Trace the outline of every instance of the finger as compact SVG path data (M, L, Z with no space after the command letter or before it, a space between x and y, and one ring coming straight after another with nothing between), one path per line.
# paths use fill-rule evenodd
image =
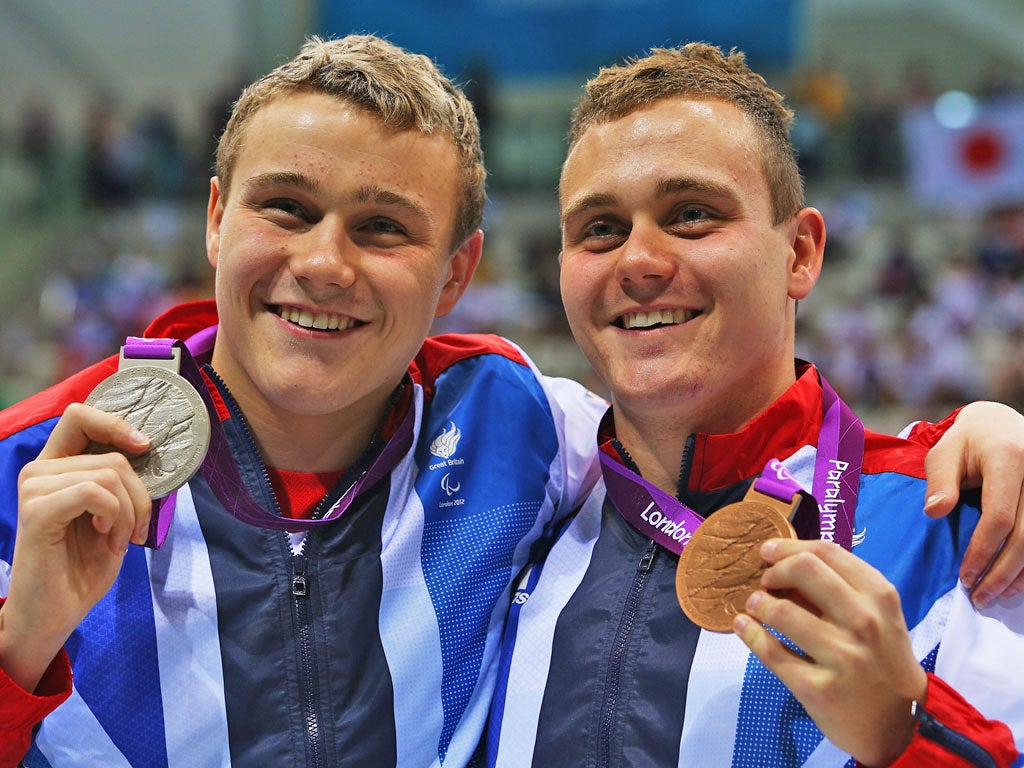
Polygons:
M68 473L57 479L45 477L25 485L27 493L21 504L21 526L24 530L40 532L51 544L65 536L68 525L87 513L93 517L92 527L101 535L106 535L113 531L118 516L130 513L130 500L121 483L111 481L109 471L82 473Z
M741 613L734 618L733 631L758 659L788 687L793 690L798 681L812 671L813 660L795 651L780 640L763 626L758 620Z
M87 513L93 516L92 525L98 533L110 536L113 547L119 551L124 549L140 528L148 529L151 501L146 488L122 454L106 454L98 456L83 456L32 463L26 466L19 480L19 496L22 500L23 515L29 524L50 526L55 537L76 518ZM62 471L49 471L57 468Z
M1021 544L1013 545L1012 539L1016 526L1023 526L1020 493L1019 487L1012 507L994 502L991 507L983 502L981 514L966 551L960 569L960 578L969 589L980 587L979 579L991 563L995 569L995 574L991 569L985 577L990 591L998 580L1000 592L1024 565Z
M771 663L765 662L772 670L794 667L794 661L786 659L784 653L795 655L804 662L828 663L830 652L838 646L840 639L835 627L828 620L819 617L793 600L763 591L758 591L752 594L745 605L745 612L751 619L773 629L801 650L799 654L780 641L780 648L774 648L769 644L762 647Z
M1003 591L1002 596L1005 599L1017 596L1024 593L1024 570L1022 570L1011 584L1010 586Z
M762 575L762 586L775 592L795 591L826 619L840 626L871 632L871 615L876 605L887 616L900 609L898 595L886 578L874 567L837 545L819 541L773 540L776 545L767 544L761 549L766 562L774 563Z
M950 513L959 498L959 493L966 470L965 460L966 454L966 442L952 431L946 433L925 457L926 486L924 511L932 517L940 517Z
M856 586L859 590L876 592L886 588L889 582L879 571L854 554L835 543L820 540L772 539L763 544L760 551L761 557L771 566L764 574L771 583L765 583L766 587L774 589L803 587L803 582L817 594L827 598L829 589L839 586L835 581L822 588L816 588L815 578L832 578L828 572L834 573L845 583ZM785 570L778 570L785 562L799 555L808 555L821 562L800 559L797 563L790 563ZM787 579L797 579L801 584L776 582L784 572ZM809 574L800 572L802 563L813 571Z
M39 456L42 459L58 458L81 454L91 442L107 445L133 453L139 453L149 447L150 441L148 437L125 420L83 404L73 402L58 421Z
M61 480L61 476L83 473L113 471L117 476L117 481L124 486L131 498L133 507L140 509L150 506L151 498L147 489L125 455L115 452L76 455L55 459L39 459L24 466L19 476L19 489L27 480L51 478L56 483L71 481L66 478ZM53 489L55 485L42 484L38 487Z
M992 562L988 570L974 587L971 593L972 602L979 608L984 608L1000 597L1011 597L1017 592L1008 590L1019 581L1024 581L1024 512L1018 512L1015 525L1003 544L1002 548ZM983 511L979 527L985 522L987 513ZM978 536L977 530L974 539Z

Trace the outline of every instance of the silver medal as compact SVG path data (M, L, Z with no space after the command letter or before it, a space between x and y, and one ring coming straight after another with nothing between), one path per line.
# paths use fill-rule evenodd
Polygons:
M126 456L154 500L168 495L191 479L198 470L209 447L211 431L210 420L203 400L190 383L174 371L148 360L141 364L133 364L118 371L101 382L86 399L86 404L124 419L150 438L151 446L145 453ZM110 446L91 446L87 452L96 453L113 450Z

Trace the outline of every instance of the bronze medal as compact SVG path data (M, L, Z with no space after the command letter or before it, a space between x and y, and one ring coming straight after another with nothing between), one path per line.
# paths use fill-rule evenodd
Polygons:
M124 367L101 382L86 399L86 404L115 415L127 421L150 438L152 447L144 453L126 456L154 499L167 496L193 477L202 463L210 443L211 428L206 406L195 388L181 376L166 367L142 364ZM87 452L97 453L113 450L110 446L92 445Z
M746 601L753 592L761 588L760 578L767 566L759 554L760 545L769 538L796 538L796 533L788 518L786 504L751 489L742 501L729 505L715 512L699 525L680 556L676 578L677 597L683 610L692 621L703 628L719 632L731 631L733 618L744 610ZM788 509L790 514L799 501L795 499Z

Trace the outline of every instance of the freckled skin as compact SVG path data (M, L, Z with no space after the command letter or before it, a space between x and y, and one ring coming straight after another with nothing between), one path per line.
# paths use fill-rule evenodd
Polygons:
M447 313L460 297L480 256L481 236L478 232L452 253L451 246L457 203L457 162L453 141L445 136L387 129L370 113L321 93L282 96L259 110L248 127L226 197L215 178L212 184L207 231L208 257L217 270L216 293L220 322L213 363L244 410L268 458L279 468L331 470L357 457L382 417L387 402L427 334L434 317ZM356 328L334 332L306 330L281 319L272 309L280 305L356 319Z

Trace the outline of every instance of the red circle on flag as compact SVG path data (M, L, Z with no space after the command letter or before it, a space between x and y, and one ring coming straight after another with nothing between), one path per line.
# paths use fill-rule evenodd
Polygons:
M992 172L1002 165L1006 156L1006 147L1002 137L999 133L989 129L981 129L973 132L964 137L960 148L961 160L965 168L971 172L981 174Z

